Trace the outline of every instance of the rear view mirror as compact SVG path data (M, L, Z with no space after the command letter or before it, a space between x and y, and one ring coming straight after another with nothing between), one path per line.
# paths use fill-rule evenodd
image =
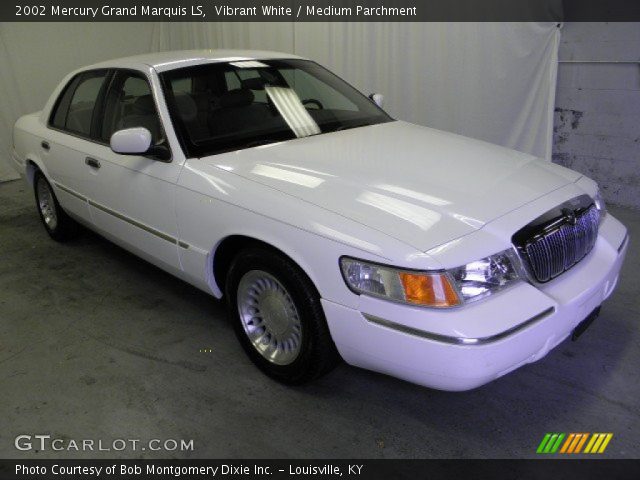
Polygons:
M116 153L127 155L150 155L164 161L171 159L170 150L165 145L152 145L152 135L148 129L140 127L130 128L117 131L111 136L110 145L111 149Z
M384 97L382 94L378 93L372 93L369 97L377 106L381 108L383 107Z
M146 128L138 127L116 131L111 137L110 144L111 149L116 153L128 155L141 155L146 153L150 148L152 139L151 134Z

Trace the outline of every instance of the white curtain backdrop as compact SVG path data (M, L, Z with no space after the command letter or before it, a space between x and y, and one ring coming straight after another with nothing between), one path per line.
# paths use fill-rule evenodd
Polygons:
M365 92L381 92L385 97L385 108L396 118L484 140L516 149L550 160L551 150L558 49L560 34L555 23L364 23L348 25L331 23L296 24L295 53L314 59L327 66ZM318 42L318 38L331 39L331 42Z
M155 50L157 42L152 32L158 27L152 23L0 23L0 181L18 177L10 164L10 155L12 147L12 129L15 122L21 115L42 109L54 88L68 72L85 65L113 58L147 52Z
M73 68L100 60L148 51L200 48L235 48L276 50L294 53L313 59L337 73L365 93L379 92L385 95L385 109L396 118L481 139L551 159L553 115L560 32L555 23L239 23L56 24L0 24L0 157L7 160L11 146L11 127L20 114L40 109L58 80ZM0 180L6 178L7 164L0 161Z

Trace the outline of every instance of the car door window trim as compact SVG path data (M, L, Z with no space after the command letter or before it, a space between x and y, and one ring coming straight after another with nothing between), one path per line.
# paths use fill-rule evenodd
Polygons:
M151 81L145 73L141 71L123 68L110 68L104 69L87 70L80 72L73 77L61 91L49 115L47 124L47 128L73 137L110 148L110 143L101 139L99 133L101 132L103 120L103 114L105 109L107 96L113 85L114 80L119 72L125 72L143 79L148 83L162 130L164 132L166 145L171 154L172 152L166 133L165 126L156 101ZM92 114L90 134L88 135L55 126L53 122L54 117L58 109L64 100L66 101L65 95L70 91L69 99L69 104L64 107L68 110L65 114L65 119L68 114L69 107L74 94L83 77L88 74L95 74L99 72L106 72L104 81L96 100ZM164 163L171 163L173 160L173 155L167 160L161 160L150 155L140 155L146 158Z
M82 139L98 143L94 137L94 124L96 120L97 109L102 103L106 88L110 82L113 69L102 69L87 70L80 72L71 79L59 95L51 111L47 124L48 128ZM70 106L77 89L84 79L88 77L99 76L104 73L104 78L93 107L89 133L88 135L66 128L66 123L69 112ZM54 118L63 101L66 102L68 99L68 104L63 107L66 109L65 116L64 128L54 125Z
M137 70L125 68L113 68L111 72L107 87L102 95L100 103L99 118L96 126L96 138L94 142L109 146L109 143L107 143L101 138L104 120L104 114L106 110L109 96L113 89L118 86L122 87L126 80L126 76L135 77L143 80L147 83L154 105L159 124L164 138L164 143L169 150L170 154L170 158L166 160L159 159L151 155L140 155L147 158L165 163L171 163L173 160L172 150L168 139L167 132L156 98L155 92L150 78L144 72ZM121 81L123 75L125 78Z

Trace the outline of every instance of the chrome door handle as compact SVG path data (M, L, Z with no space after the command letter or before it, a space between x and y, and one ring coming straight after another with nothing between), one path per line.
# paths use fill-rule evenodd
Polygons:
M100 167L101 166L99 161L91 157L86 157L85 160L85 164L95 169L99 169Z

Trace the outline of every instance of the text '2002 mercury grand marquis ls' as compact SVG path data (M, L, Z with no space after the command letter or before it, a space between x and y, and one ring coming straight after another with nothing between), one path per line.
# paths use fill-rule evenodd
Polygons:
M165 270L226 302L240 343L253 362L267 374L285 383L302 383L329 371L339 360L438 389L466 391L542 357L571 334L582 332L614 289L628 244L626 228L607 211L595 183L581 174L522 153L445 132L393 120L379 107L380 97L370 99L316 63L292 55L249 51L190 51L144 55L97 64L69 74L51 96L43 111L19 118L14 130L14 160L34 189L38 211L49 235L59 241L71 238L81 223Z

